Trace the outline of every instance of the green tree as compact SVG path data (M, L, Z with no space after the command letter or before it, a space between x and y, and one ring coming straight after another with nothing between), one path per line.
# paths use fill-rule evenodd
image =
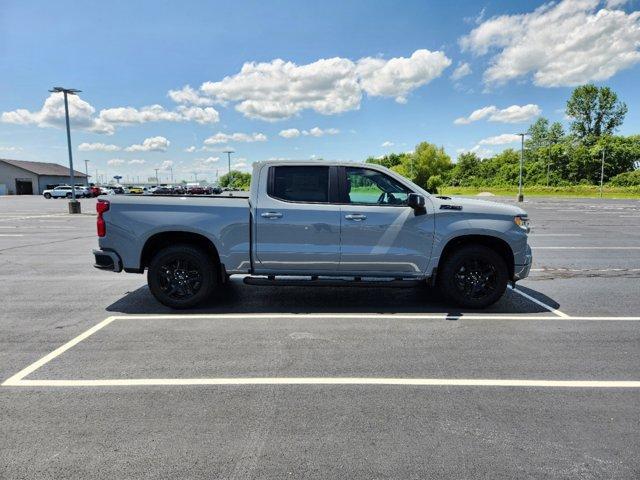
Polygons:
M564 141L566 136L563 126L560 122L554 122L550 127L548 131L548 139L550 144L554 145L560 143Z
M232 170L232 171L220 177L219 181L220 187L230 188L238 190L248 190L250 186L251 178L251 174L238 171L239 170Z
M545 147L559 143L563 141L565 137L565 133L561 123L555 122L550 125L549 120L543 117L540 117L531 125L527 131L529 137L525 142L526 149L533 150Z
M403 153L398 154L394 153L391 153L378 158L372 157L367 158L366 163L371 163L381 165L387 168L391 168L399 165L409 157L409 154Z
M436 194L438 193L439 189L444 183L443 178L439 175L434 175L430 177L429 178L427 182L427 188L426 188L429 193Z
M525 141L526 148L531 150L541 148L549 144L549 120L543 117L540 117L528 128L527 133L529 138Z
M456 163L453 168L452 168L448 177L451 184L455 186L473 186L479 174L479 171L481 160L475 152L466 152L459 155Z
M430 177L437 175L443 175L451 169L452 165L450 157L447 155L443 148L427 142L422 142L416 146L415 151L410 155L405 155L400 164L392 167L393 170L408 178L423 188L427 188L427 184Z
M571 126L571 130L578 139L591 143L602 135L611 135L623 123L627 110L626 104L618 100L617 94L608 87L597 87L591 83L576 88L567 102L566 109L566 114L573 119Z

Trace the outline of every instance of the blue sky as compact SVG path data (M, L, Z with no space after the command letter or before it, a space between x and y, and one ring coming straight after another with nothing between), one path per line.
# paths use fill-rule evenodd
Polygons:
M630 107L622 134L638 133L640 110L639 68L640 58L640 15L637 1L564 0L560 2L468 1L179 2L25 2L8 0L0 9L0 157L67 163L60 98L47 92L53 86L75 87L84 91L72 102L73 152L78 165L89 158L91 173L148 178L156 167L165 178L171 165L176 178L213 178L226 172L223 148L234 148L233 163L247 171L253 161L274 158L301 159L314 158L360 160L390 152L409 151L422 140L442 145L454 159L462 150L474 150L486 155L514 145L512 134L525 129L539 114L565 123L563 109L573 86L590 81L611 86Z

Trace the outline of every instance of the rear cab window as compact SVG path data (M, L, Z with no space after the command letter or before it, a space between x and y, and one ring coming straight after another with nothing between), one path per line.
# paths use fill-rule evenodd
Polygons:
M270 168L269 173L269 179L267 192L270 197L290 202L315 203L329 203L329 166L275 166Z

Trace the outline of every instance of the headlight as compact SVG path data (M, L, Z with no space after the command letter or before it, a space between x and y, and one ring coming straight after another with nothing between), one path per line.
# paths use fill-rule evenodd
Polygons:
M528 217L523 215L519 215L514 217L514 223L519 227L529 233L530 230L529 221Z

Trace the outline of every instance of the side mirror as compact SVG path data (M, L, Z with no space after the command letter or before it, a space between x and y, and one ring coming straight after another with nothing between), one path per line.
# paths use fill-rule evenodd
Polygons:
M416 210L423 210L425 207L425 199L422 195L414 193L409 193L407 201L407 205L412 208Z

